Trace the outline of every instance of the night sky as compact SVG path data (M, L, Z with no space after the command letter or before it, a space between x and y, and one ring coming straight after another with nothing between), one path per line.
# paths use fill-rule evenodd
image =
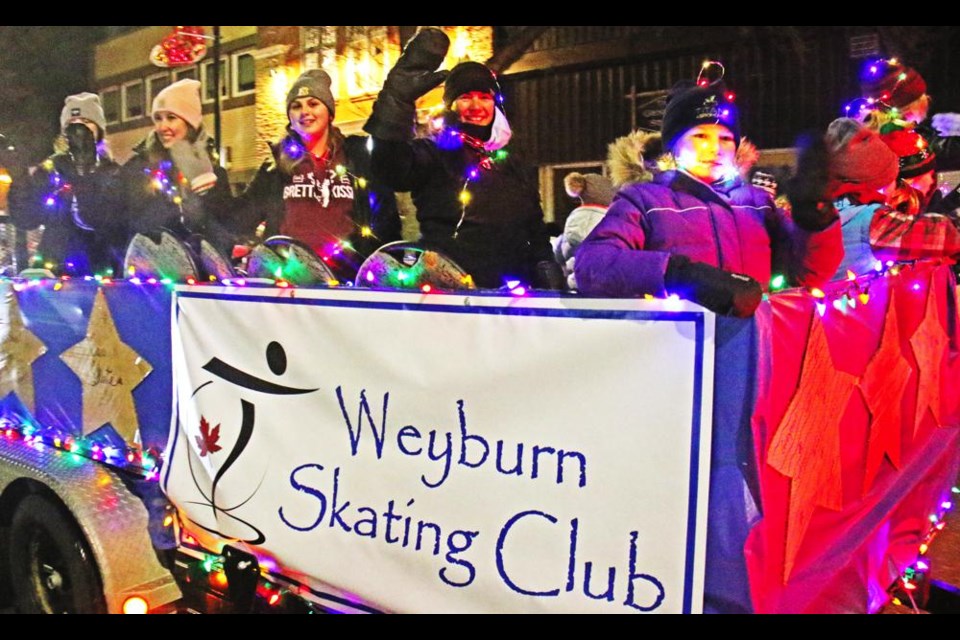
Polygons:
M59 129L59 114L66 95L95 89L93 82L93 46L111 34L122 32L131 27L83 26L0 26L0 133L16 144L21 154L19 162L38 163L52 151L52 142ZM960 65L960 27L885 26L868 28L878 32L888 49L902 55L923 72L924 76L936 90L936 111L960 111L960 85L957 81L957 69ZM735 27L745 34L764 34L775 29L779 40L790 42L789 34L798 29L848 29L844 27ZM513 27L498 27L508 38Z
M36 162L52 152L52 142L59 130L59 116L65 96L83 91L92 91L93 46L108 33L108 27L84 26L1 26L0 34L0 132L15 143L23 158L30 162Z

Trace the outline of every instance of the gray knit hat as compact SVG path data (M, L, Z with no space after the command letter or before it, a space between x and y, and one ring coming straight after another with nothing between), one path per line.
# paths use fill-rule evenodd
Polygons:
M294 83L287 95L286 105L289 111L289 105L298 98L312 96L318 99L327 107L332 120L335 115L335 101L331 89L332 82L330 76L321 69L312 69L303 72Z
M65 103L60 116L61 131L65 130L68 124L75 119L80 118L90 121L99 126L101 136L106 134L106 120L99 96L93 93L84 92L79 94L71 95L65 98Z

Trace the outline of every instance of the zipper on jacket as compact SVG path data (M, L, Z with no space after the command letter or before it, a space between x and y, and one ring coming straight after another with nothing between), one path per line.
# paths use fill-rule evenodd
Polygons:
M707 203L710 214L711 227L713 232L715 244L717 248L718 268L724 269L723 253L719 234L716 222L715 214L709 202Z

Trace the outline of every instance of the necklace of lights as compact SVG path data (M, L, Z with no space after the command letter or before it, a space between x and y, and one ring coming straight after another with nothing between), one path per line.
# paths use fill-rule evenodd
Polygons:
M189 183L183 174L178 171L173 175L174 166L171 160L161 160L156 167L147 166L142 171L149 177L151 186L155 192L164 196L179 209L182 215L183 191Z
M68 203L73 223L81 230L92 232L94 228L88 225L82 218L80 214L78 202L71 183L65 180L63 175L57 168L52 158L48 158L41 163L41 167L47 172L49 185L53 189L42 198L42 205L48 209L57 209L60 205ZM43 263L43 256L38 256L34 259L48 269L52 269L54 265L50 263ZM100 153L96 157L95 167L100 165Z
M49 183L53 190L46 195L43 201L44 206L50 209L55 208L68 198L75 202L72 185L64 179L62 175L56 168L54 161L48 157L41 165L48 174Z
M440 134L437 145L443 150L451 150L467 146L480 157L478 163L469 165L466 169L463 183L458 196L461 207L461 214L452 237L456 239L466 216L467 209L472 201L472 195L469 190L470 183L478 181L483 171L493 170L496 165L505 161L509 157L509 152L503 148L494 151L486 150L484 142L454 127L447 127Z
M282 152L293 161L300 161L308 152L316 163L323 162L322 157L330 158L329 150L319 158L314 154L308 151L305 146L293 137L288 137L282 144ZM359 189L367 189L368 183L366 178L350 172L344 164L337 164L332 171L339 177L349 177ZM318 256L325 262L329 262L333 256L339 255L344 248L353 249L348 240L340 240ZM366 238L376 237L372 229L368 224L361 225L354 222L361 237Z
M52 158L48 158L40 165L48 173L50 186L54 189L43 198L44 207L54 209L65 200L69 200L73 220L76 226L86 231L95 230L84 222L79 213L78 205L72 184L65 180ZM100 149L98 148L94 164L95 168L100 166Z

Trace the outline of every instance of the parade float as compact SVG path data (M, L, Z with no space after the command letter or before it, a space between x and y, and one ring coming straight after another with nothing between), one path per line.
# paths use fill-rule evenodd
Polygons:
M750 321L721 317L680 299L613 300L513 289L444 291L401 269L392 288L353 286L294 286L285 280L249 282L241 278L178 284L154 277L5 280L0 325L3 424L0 433L0 578L20 611L531 612L662 613L738 612L771 613L877 612L924 567L924 551L943 521L960 464L960 340L955 279L949 265L877 263L876 270L821 289L773 292Z

